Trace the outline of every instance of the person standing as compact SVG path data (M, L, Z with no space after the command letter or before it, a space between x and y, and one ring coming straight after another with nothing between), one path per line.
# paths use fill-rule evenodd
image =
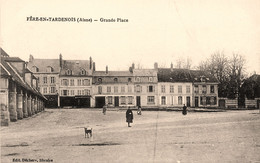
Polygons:
M133 123L133 114L131 109L130 108L129 106L126 112L126 122L128 123L128 127L132 127L130 125L130 123Z
M138 106L137 114L140 115L142 115L142 111L140 106Z
M182 114L185 115L187 114L187 108L184 103Z
M106 112L107 108L105 104L103 107L103 114L106 115Z

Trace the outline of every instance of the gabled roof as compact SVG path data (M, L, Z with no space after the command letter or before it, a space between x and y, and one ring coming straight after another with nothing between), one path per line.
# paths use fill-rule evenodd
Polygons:
M30 62L29 61L27 65L28 69L32 71L34 66L36 66L38 68L40 73L44 73L47 72L48 65L49 66L53 68L53 73L59 73L60 67L59 59L32 59L34 60Z
M66 75L66 71L69 70L73 71L72 72L72 75L75 76L82 76L81 73L82 70L85 70L87 73L89 73L90 63L88 60L63 60L63 65L61 70L60 75ZM86 74L88 75L90 74L88 74Z
M159 68L158 71L158 82L192 82L192 79L188 69L179 69L163 68Z
M215 76L205 71L197 70L190 70L190 72L193 82L204 82L202 81L207 82L218 82Z
M157 76L157 71L153 69L134 69L133 71L133 75L136 76Z
M133 76L133 74L131 72L127 71L108 71L108 73L105 72L107 71L95 71L94 73L93 71L93 76L95 77L102 76L106 76L117 77L115 76L122 77L126 77Z
M22 76L20 76L15 67L14 67L8 62L4 59L2 59L4 57L1 57L1 73L1 77L8 77L10 78L22 87L35 94L45 99L46 99L41 93L33 88L29 85L23 80ZM8 76L5 75L7 74ZM2 71L3 70L5 71Z

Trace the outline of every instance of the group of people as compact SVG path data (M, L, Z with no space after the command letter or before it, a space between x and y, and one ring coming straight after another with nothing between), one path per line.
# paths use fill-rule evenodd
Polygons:
M129 106L126 112L126 122L128 123L128 127L131 127L130 123L133 123L133 113L131 109L130 108ZM182 112L183 115L187 115L187 107L184 105L186 104L184 104ZM138 115L142 115L142 114L141 110L142 111L140 106L138 106L137 113ZM103 114L106 115L107 106L105 104L103 107Z

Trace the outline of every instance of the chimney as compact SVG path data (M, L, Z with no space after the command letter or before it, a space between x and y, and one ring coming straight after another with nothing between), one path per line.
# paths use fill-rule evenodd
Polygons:
M131 67L129 67L129 72L133 73L133 68Z
M34 58L30 53L29 60L29 62L33 62Z
M154 69L156 69L157 71L158 67L158 63L156 61L154 64Z
M93 71L95 71L95 62L93 62Z
M89 67L91 71L92 67L92 57L90 57L89 61L90 59L90 67Z
M171 63L171 71L173 71L173 63Z
M64 68L63 67L62 54L59 55L60 64L60 68Z
M136 69L135 68L135 64L133 62L132 64L132 70Z
M108 66L106 66L106 74L108 74Z

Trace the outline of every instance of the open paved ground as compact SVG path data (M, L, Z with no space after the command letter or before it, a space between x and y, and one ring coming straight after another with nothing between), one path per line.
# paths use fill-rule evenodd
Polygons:
M142 116L138 116L134 110L134 122L131 128L127 127L125 120L125 111L108 111L106 115L103 115L101 110L77 109L49 109L31 118L24 119L14 123L11 123L9 127L1 127L1 163L12 162L16 159L22 161L22 159L33 159L40 162L40 159L51 159L55 162L61 163L68 162L174 162L233 162L260 162L260 115L258 110L245 111L211 112L189 112L187 116L183 116L181 112L149 111L144 111ZM93 128L93 138L84 138L83 127L88 126Z

